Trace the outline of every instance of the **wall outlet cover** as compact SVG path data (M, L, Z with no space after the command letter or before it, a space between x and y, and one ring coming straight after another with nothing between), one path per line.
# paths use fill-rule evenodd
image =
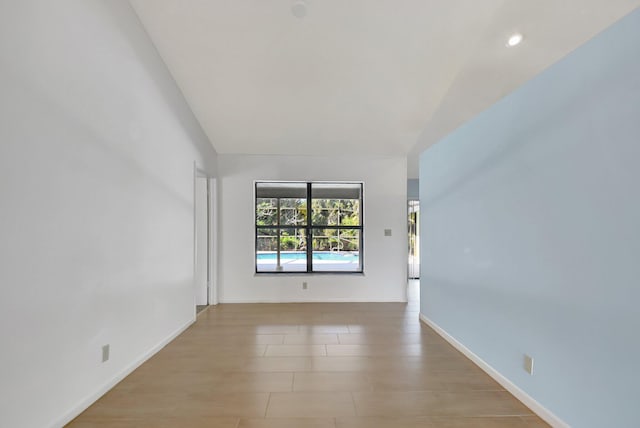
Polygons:
M102 347L102 361L103 363L109 360L110 354L110 346L111 345L107 344L103 346Z
M524 369L531 375L533 375L534 361L532 357L528 355L525 354L524 357Z

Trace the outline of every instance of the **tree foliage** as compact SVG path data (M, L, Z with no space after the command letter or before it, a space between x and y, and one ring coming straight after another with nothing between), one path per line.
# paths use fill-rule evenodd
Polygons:
M273 251L277 249L277 230L280 225L280 250L305 250L307 245L306 229L307 223L307 200L290 198L262 198L257 200L256 213L256 223L259 227L258 236L258 250L265 251ZM359 251L359 229L349 227L360 226L360 201L356 199L311 199L311 223L313 239L313 250L318 251ZM331 229L322 226L344 226L345 228ZM262 226L274 226L266 229ZM295 229L290 226L300 226Z

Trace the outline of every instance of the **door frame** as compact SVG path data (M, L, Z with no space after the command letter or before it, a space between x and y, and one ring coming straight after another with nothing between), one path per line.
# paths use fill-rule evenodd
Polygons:
M198 272L198 259L199 257L198 248L200 240L206 239L206 246L207 251L206 264L206 305L218 305L217 276L217 250L218 235L217 218L217 180L209 174L194 161L193 188L193 274L194 308L196 301L196 297L199 285L197 276ZM198 190L198 180L206 179L206 218L205 222L206 226L206 234L199 236L199 231L197 225L198 221L198 209L197 202L200 195L197 194Z

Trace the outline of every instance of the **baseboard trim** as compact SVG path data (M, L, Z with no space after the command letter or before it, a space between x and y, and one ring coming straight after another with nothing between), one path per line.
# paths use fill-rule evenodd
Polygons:
M239 299L227 299L219 300L219 303L224 304L236 304L240 303L244 304L281 303L285 304L288 303L407 303L407 300L399 299L379 299L381 300L362 298L355 298L347 297L349 298L325 299L281 299L257 299L253 300Z
M93 393L81 401L58 420L52 427L63 427L83 412L122 380L182 333L196 321L195 317L189 321L153 347L111 379L102 385Z
M570 426L546 408L491 366L434 322L421 313L419 315L420 320L431 328L455 348L468 358L526 406L546 422L553 427L560 428L570 428Z

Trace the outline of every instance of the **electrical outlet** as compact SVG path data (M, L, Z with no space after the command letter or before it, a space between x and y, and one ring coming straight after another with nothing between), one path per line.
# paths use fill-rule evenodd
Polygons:
M303 282L302 285L302 287L305 291L308 287L308 286L307 282Z
M392 236L392 229L384 229L384 236Z
M530 356L525 354L524 357L524 367L525 371L531 375L533 375L534 361L534 359Z
M102 347L102 361L103 363L109 360L110 354L110 346L111 345L107 344L103 346Z

